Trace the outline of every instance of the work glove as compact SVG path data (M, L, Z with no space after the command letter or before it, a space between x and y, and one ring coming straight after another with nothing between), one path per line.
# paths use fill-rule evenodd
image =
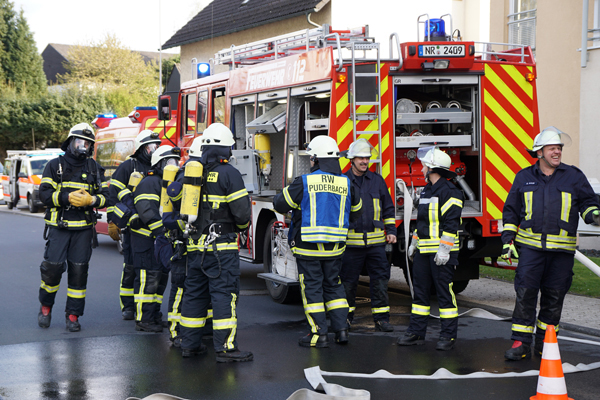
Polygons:
M600 225L600 210L594 210L592 214L594 223L597 225Z
M519 258L518 251L517 253L516 247L512 241L509 243L507 243L503 245L502 253L501 254L501 258L506 261L510 265L512 265L512 257Z
M115 241L119 241L121 239L120 230L117 226L117 225L112 222L109 222L108 225L108 233L111 238Z
M439 266L444 265L449 261L450 256L450 252L453 247L453 239L447 236L442 236L440 240L440 244L437 252L434 258L434 262Z
M171 244L167 238L163 235L159 235L155 240L154 247L154 255L156 259L163 266L164 270L169 271L170 269L170 260L173 255L173 249Z
M419 240L417 235L415 234L417 233L413 233L412 239L410 245L408 249L408 257L410 261L413 261L418 245Z
M96 202L96 197L91 195L83 189L79 189L79 190L69 193L69 203L76 207L84 207L92 205Z

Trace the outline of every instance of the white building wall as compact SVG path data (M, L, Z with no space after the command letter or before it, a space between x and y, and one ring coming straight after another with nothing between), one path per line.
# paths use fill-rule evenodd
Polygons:
M586 68L581 68L580 110L579 119L580 126L579 159L579 166L588 177L594 177L600 180L600 164L599 160L600 146L600 125L598 122L598 110L600 110L600 49L588 51L588 62Z

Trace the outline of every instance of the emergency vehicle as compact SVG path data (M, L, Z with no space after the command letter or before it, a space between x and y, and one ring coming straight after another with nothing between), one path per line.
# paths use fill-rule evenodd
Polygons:
M375 147L370 168L382 175L397 206L398 245L390 246L392 263L408 272L406 252L408 232L414 228L418 198L425 184L416 151L421 147L436 145L449 154L457 177L454 183L464 192L459 261L453 289L457 293L465 289L469 280L478 278L480 261L485 257L496 259L501 254L502 208L515 174L534 161L526 152L539 130L535 62L531 49L526 46L467 41L446 35L445 24L453 33L451 15L434 20L425 14L417 19L418 42L400 43L397 33L389 36L390 59L380 60L381 44L369 37L368 26L350 30L336 31L328 25L243 45L227 48L215 54L214 64L229 64L230 71L182 83L179 97L180 110L178 131L201 133L208 123L221 122L229 126L235 137L232 164L241 171L252 200L252 222L247 234L240 241L240 255L243 260L264 264L264 272L258 275L266 280L270 295L278 302L288 301L298 285L296 264L287 242L289 216L277 214L272 207L273 196L300 175L309 173L310 165L304 146L317 135L329 135L335 139L342 151L358 138L366 138ZM349 168L349 159L339 158L344 171Z
M43 204L39 198L39 188L45 166L51 160L65 153L60 149L53 149L49 148L44 150L8 150L4 166L5 166L2 178L2 188L4 200L7 205L8 209L19 206L26 205L31 213L37 213L39 209Z
M114 114L100 114L91 122L96 130L96 137L94 158L106 170L105 176L108 181L115 169L134 152L134 142L137 135L143 130L149 129L157 133L162 140L162 143L184 147L189 147L191 140L187 141L175 135L176 129L175 118L162 121L158 119L157 107L136 107L127 117L119 118ZM96 225L97 232L108 235L108 224L106 216L106 208L99 211L102 216ZM173 111L173 117L177 113Z

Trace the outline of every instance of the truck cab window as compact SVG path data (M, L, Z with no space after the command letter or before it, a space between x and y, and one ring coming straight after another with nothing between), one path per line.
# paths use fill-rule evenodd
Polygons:
M198 134L202 134L205 129L206 129L207 125L208 96L207 91L201 91L198 95L197 119L197 130Z
M186 118L184 122L184 126L186 127L184 131L186 135L194 135L196 131L197 103L197 97L196 93L191 93L184 96L183 108L184 114Z
M216 122L225 123L225 115L226 103L225 88L212 89L212 113L213 123Z

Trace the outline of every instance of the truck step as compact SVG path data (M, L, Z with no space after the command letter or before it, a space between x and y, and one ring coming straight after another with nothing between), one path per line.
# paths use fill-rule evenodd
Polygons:
M258 279L259 278L288 286L294 286L299 285L299 281L276 274L272 273L261 273L257 274Z

